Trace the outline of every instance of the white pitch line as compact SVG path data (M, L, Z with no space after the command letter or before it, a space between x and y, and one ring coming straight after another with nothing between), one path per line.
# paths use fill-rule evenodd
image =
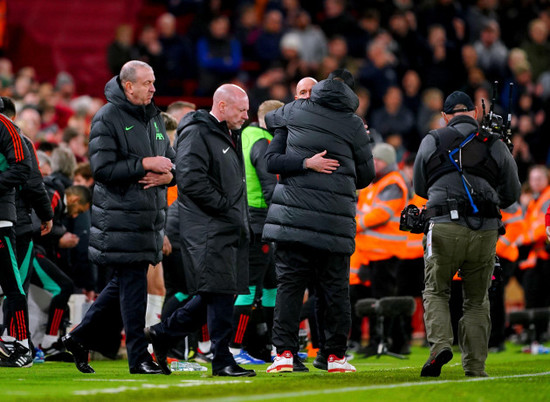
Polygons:
M374 390L426 386L461 383L501 380L504 379L525 378L543 376L549 376L550 372L543 372L541 373L526 374L492 377L479 377L460 380L446 380L436 381L414 382L410 382L395 384L377 385L354 387L339 388L322 390L318 390L294 392L270 394L242 396L207 399L207 401L222 401L227 402L234 401L238 402L243 401L295 398L304 396L323 395L340 393ZM197 399L196 401L205 401L205 399Z
M206 381L200 380L183 380L178 383L166 384L154 384L148 383L132 386L121 386L114 388L109 388L86 390L78 390L73 392L74 395L85 396L101 394L117 394L129 391L140 391L151 388L161 388L166 389L175 387L180 388L201 386L205 386L215 384L215 385L234 384L251 383L250 379L246 381L232 380Z

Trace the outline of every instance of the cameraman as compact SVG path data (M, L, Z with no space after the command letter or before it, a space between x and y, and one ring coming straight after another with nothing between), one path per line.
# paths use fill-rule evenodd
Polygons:
M453 275L459 270L463 283L463 316L459 324L459 345L462 352L462 363L466 376L486 376L485 363L487 357L490 326L488 291L495 261L495 250L499 229L502 225L498 208L506 208L519 198L520 188L516 165L510 152L498 134L479 129L477 121L477 110L469 96L463 92L455 91L445 99L442 115L448 127L430 131L421 143L414 166L414 187L417 194L428 199L426 214L429 224L423 240L425 266L424 315L427 337L431 346L430 355L420 374L424 377L439 377L442 366L451 360L453 356L451 348L453 339L449 308L450 287Z

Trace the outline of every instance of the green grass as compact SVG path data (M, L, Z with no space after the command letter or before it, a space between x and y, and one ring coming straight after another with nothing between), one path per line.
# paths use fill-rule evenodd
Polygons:
M127 361L95 361L91 362L97 374L80 374L72 363L49 362L35 365L29 369L0 369L0 401L27 400L87 400L91 401L148 400L203 400L238 401L280 400L289 401L448 401L455 400L478 401L550 401L550 355L533 355L521 353L521 346L509 344L505 352L490 355L486 365L490 378L468 378L464 376L460 361L460 354L456 352L453 360L444 366L441 377L432 379L420 378L419 372L428 355L428 348L413 347L408 360L400 360L387 356L366 358L356 358L351 362L357 367L358 373L332 374L312 368L311 360L305 364L312 370L308 373L265 374L266 365L255 366L258 376L251 378L235 379L223 377L212 377L209 372L178 372L168 376L161 375L149 376L128 374Z

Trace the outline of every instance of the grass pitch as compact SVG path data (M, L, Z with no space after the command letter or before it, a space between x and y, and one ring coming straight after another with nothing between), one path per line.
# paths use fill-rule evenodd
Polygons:
M291 400L296 401L452 401L550 401L550 355L533 355L521 353L521 346L508 344L505 352L489 355L486 370L491 378L469 378L464 376L460 361L460 354L455 351L453 360L443 367L441 378L420 378L420 370L428 355L428 348L414 347L408 359L402 360L387 356L364 358L356 357L352 362L357 368L357 373L333 374L314 369L311 357L305 365L310 369L309 373L265 374L266 365L255 366L257 377L237 379L222 377L212 377L210 369L206 372L175 372L171 376L157 375L129 375L127 361L92 361L96 374L80 374L72 363L45 362L26 369L0 369L0 401L56 400L116 401L129 400L165 401L188 400L233 401Z

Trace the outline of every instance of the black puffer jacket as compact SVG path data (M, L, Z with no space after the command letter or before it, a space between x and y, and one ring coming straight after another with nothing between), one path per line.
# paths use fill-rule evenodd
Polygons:
M286 126L288 130L286 154L303 160L327 149L327 158L338 159L340 167L330 175L307 170L302 173L282 177L274 192L263 233L264 240L282 242L300 243L313 247L337 253L352 254L355 247L355 240L356 189L366 187L374 177L374 167L369 139L361 119L354 113L358 105L358 98L349 87L340 81L324 80L314 86L310 100L298 100L265 115L267 126L271 130Z
M248 245L249 233L244 162L239 136L235 145L230 138L225 122L220 123L206 111L201 110L187 114L182 120L178 128L177 149L177 175L181 247L187 285L190 293L205 292L240 294L248 294Z
M175 155L169 141L159 109L152 103L146 106L133 105L126 99L117 76L106 83L105 95L108 102L96 114L92 122L89 147L90 161L95 183L93 199L89 254L91 261L99 265L120 264L130 264L144 261L155 264L161 260L166 210L166 187L159 186L144 190L143 185L137 182L146 174L142 164L143 157L164 156L174 161Z
M23 135L20 135L29 150L31 166L31 172L25 184L17 191L16 198L17 216L16 235L19 236L33 231L33 224L31 215L33 209L41 222L45 222L51 220L54 215L48 194L45 187L43 178L40 171L33 145L30 139Z

